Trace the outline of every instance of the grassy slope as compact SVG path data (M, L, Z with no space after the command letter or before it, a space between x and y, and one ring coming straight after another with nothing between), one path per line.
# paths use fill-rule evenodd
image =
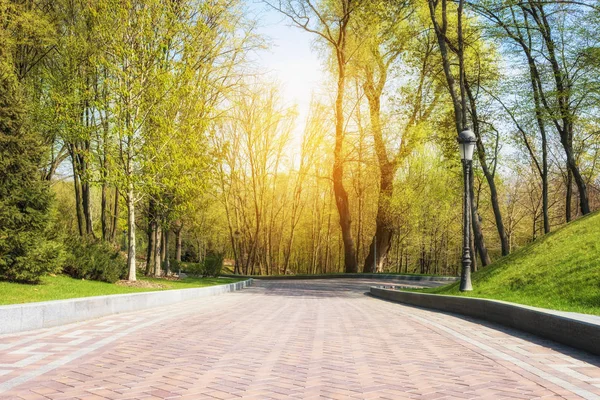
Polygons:
M209 286L240 281L240 279L218 278L189 278L179 281L170 281L161 279L141 278L166 286L162 288L136 288L95 281L79 280L61 275L57 276L47 276L42 279L42 284L32 285L4 282L0 282L0 305L54 300L102 295L131 293L175 289L182 289Z
M481 270L472 275L474 291L464 295L458 291L458 283L425 291L434 293L498 299L533 306L600 315L600 211L577 220L546 236Z

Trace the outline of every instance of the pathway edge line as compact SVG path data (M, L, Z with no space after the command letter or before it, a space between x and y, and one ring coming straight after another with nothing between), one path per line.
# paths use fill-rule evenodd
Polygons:
M600 323L595 322L596 317L583 314L579 317L574 313L567 313L516 304L498 300L409 292L379 287L370 287L370 294L378 298L404 304L454 313L477 318L526 332L595 354L600 356Z
M243 281L227 284L204 287L124 294L108 295L29 303L6 305L0 306L0 334L11 334L38 329L46 328L98 318L110 315L135 311L162 306L202 297L213 296L239 290L252 285L254 279L248 279Z

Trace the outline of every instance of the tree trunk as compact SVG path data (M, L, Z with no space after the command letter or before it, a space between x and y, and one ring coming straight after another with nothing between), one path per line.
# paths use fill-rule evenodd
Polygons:
M159 278L162 274L161 268L162 252L162 230L159 221L156 222L155 237L155 244L154 267L154 276Z
M344 135L343 131L344 127L343 104L344 88L345 81L342 72L338 82L338 92L336 102L336 134L334 154L334 161L332 177L336 203L344 248L344 271L347 273L354 273L358 272L355 245L352 237L351 218L348 196L343 184L344 169L343 165L344 161L343 148Z
M75 197L75 204L77 221L78 231L80 236L84 236L85 231L84 224L84 218L81 203L82 205L81 194L81 187L80 182L74 145L69 145L71 159L72 161L73 178Z
M115 188L114 201L113 208L113 212L111 224L110 241L114 242L116 238L117 229L118 225L119 211L119 198L120 194L118 188Z
M354 241L352 237L351 218L348 196L343 184L344 172L344 156L343 149L345 120L343 106L346 78L346 31L350 15L349 2L343 4L346 13L340 23L338 35L339 40L337 45L336 52L338 72L337 89L335 105L335 136L334 161L332 175L336 204L339 215L339 220L344 248L344 271L347 273L354 273L358 272L357 258Z
M94 237L92 226L91 211L91 189L90 184L86 176L87 172L87 162L83 156L81 156L79 161L80 165L81 177L80 177L82 193L82 208L85 220L85 232L87 236ZM89 143L85 145L87 147L86 151L89 151Z
M376 219L376 232L371 242L370 249L363 268L363 272L381 272L383 269L383 264L391 247L393 232L391 222L389 216L393 192L394 166L390 162L385 165L381 166L380 189L378 207Z
M491 201L495 219L497 229L501 244L502 255L505 256L509 254L509 248L508 241L505 230L499 204L497 189L495 184L494 177L490 174L489 170L482 165L482 170L483 170L490 189L490 193ZM482 157L480 154L480 162Z
M570 171L578 189L579 195L579 207L581 211L582 215L586 215L590 213L588 193L586 184L585 179L581 174L574 158L572 144L564 148L567 155L567 160Z
M567 223L571 221L572 217L572 206L571 208L572 202L572 172L568 165L567 167L566 192L565 209L565 218Z
M150 275L153 265L153 261L152 257L154 253L155 244L154 241L155 236L156 222L154 216L154 202L151 198L149 201L148 216L147 240L148 242L147 251L146 264L145 275L148 276Z
M127 194L128 223L128 255L127 259L128 269L128 281L136 281L136 250L135 223L135 208L134 197L133 184L129 183Z
M180 226L175 232L176 236L176 260L179 265L181 263L182 249L182 237L181 233L182 229Z
M84 182L82 185L82 191L83 211L85 219L86 235L94 237L92 226L91 211L91 190L89 182Z
M164 264L165 276L169 276L170 272L170 268L169 249L169 235L170 231L168 228L164 230L164 242L163 244Z
M481 266L484 267L492 263L486 247L480 219L479 215L477 211L477 206L475 201L474 182L474 175L473 171L470 175L470 188L471 210L471 218L472 222L474 246L473 249L476 249L481 261ZM472 257L473 267L473 271L477 271L476 257Z
M108 207L107 190L108 192L107 183L103 180L101 191L101 218L102 240L107 242L109 234L108 215Z

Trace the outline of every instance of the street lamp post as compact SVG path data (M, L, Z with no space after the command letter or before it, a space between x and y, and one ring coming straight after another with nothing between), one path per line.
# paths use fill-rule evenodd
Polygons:
M470 176L472 163L472 159L476 141L476 137L470 129L466 128L458 134L458 140L461 158L463 166L464 189L463 198L463 242L462 265L460 287L460 291L472 291L471 276L471 261L470 238L470 217L471 213L470 194Z

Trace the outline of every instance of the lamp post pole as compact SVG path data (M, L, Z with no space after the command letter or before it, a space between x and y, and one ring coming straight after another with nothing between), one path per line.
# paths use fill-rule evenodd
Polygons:
M471 267L470 232L470 203L469 198L470 188L469 188L471 168L472 160L462 160L463 168L464 185L463 202L463 241L462 264L460 291L472 291L471 276Z
M463 168L464 187L463 200L463 241L462 264L460 287L460 291L472 291L471 276L471 268L470 229L471 221L470 182L470 176L472 164L472 157L476 141L476 137L470 129L464 129L458 136L459 147Z

